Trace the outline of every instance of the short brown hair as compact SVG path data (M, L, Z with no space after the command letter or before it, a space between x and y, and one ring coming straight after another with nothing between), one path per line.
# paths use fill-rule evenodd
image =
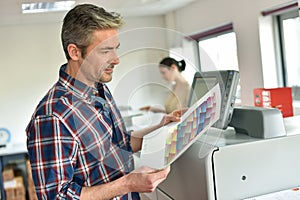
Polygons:
M103 8L90 4L82 4L76 6L67 13L63 21L61 36L62 43L66 58L69 60L70 58L67 48L69 44L75 44L81 51L83 57L85 57L86 52L86 48L91 44L92 40L93 33L95 30L104 29L115 28L119 29L123 24L123 20L119 13L112 12L108 12Z

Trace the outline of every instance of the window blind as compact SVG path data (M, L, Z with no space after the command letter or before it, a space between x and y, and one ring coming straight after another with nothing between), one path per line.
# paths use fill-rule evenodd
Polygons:
M233 24L231 23L227 24L224 25L220 26L219 26L215 28L207 30L203 32L197 33L189 36L189 38L193 40L197 40L197 41L212 37L217 36L223 34L227 32L229 32L233 31Z
M261 13L263 16L274 15L280 14L285 12L289 10L296 9L298 9L298 2L293 2L295 3L292 3L279 7L264 11L261 12Z

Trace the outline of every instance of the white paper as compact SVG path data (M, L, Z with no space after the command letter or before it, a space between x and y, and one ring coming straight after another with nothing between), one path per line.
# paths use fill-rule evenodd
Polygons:
M218 120L220 115L221 98L221 94L219 85L218 84L209 91L199 100L187 110L181 118L181 122L171 123L144 136L143 141L140 157L137 162L139 167L143 166L147 166L156 169L161 169L166 167L172 163L186 151L196 140L200 136Z
M300 198L300 188L298 187L295 188L278 192L273 193L260 196L244 199L247 200L299 200Z

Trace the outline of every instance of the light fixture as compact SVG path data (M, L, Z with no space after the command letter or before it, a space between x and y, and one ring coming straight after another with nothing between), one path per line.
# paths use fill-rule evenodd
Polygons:
M159 0L140 0L142 4L151 3L155 3L153 2L161 1Z
M64 11L69 10L75 5L75 1L66 0L64 1L45 2L23 3L22 4L22 13L40 13L47 12Z

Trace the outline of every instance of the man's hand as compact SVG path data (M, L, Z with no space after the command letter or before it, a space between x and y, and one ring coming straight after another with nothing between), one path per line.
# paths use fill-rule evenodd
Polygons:
M172 122L176 122L180 121L180 117L188 110L188 108L184 108L182 109L173 111L173 112L164 116L159 125L162 126L166 125Z
M123 177L126 178L126 185L127 185L130 192L153 192L160 183L166 179L168 174L170 171L170 167L168 167L162 170L155 170L151 168L147 167L143 167L138 169Z
M80 200L106 200L111 199L114 197L123 195L132 192L153 192L158 185L164 180L165 180L170 170L170 166L162 170L155 170L148 167L142 167L120 178L108 183L89 187L83 187L81 193Z
M143 129L135 131L132 132L130 141L131 143L131 147L134 153L140 150L142 146L143 137L149 133L161 127L170 123L171 122L176 122L180 121L180 117L186 112L188 108L183 108L185 109L176 110L169 114L165 115L162 119L159 124Z

